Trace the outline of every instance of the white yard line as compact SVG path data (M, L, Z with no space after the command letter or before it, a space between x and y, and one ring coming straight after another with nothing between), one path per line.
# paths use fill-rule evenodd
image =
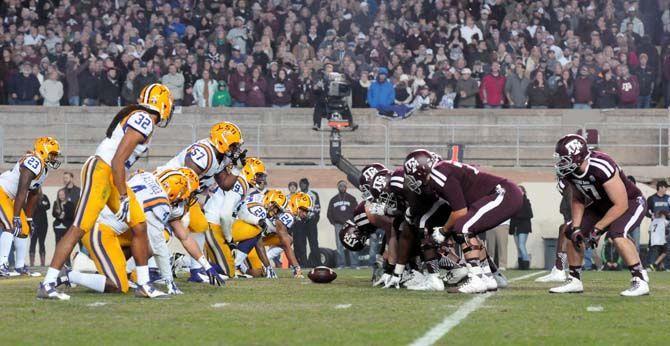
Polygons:
M411 343L410 346L427 346L432 345L440 339L467 317L471 313L475 311L482 306L487 299L493 295L493 293L487 293L482 295L476 295L475 297L459 307L456 311L448 316L440 323L431 329L420 338ZM509 282L519 281L545 273L547 271L540 271L510 279Z

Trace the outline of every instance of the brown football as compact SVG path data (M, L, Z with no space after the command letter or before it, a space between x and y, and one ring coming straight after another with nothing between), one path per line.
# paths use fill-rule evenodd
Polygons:
M312 282L317 283L329 283L336 279L337 275L331 268L324 266L314 267L308 274L308 277Z

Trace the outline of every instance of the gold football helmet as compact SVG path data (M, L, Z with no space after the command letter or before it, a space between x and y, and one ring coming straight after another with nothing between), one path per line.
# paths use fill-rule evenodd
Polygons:
M231 156L236 157L240 150L242 144L244 143L241 132L237 125L230 122L224 121L216 124L211 127L209 140L211 144L213 144L218 152L222 154L228 154Z
M187 178L188 182L188 206L194 205L197 200L196 195L200 187L199 183L199 179L196 173L192 169L185 167L179 169L182 174Z
M266 179L267 175L264 163L260 159L253 157L248 157L244 166L242 172L247 182L252 186L259 190L263 190L267 184Z
M297 192L293 194L289 200L288 206L291 213L299 219L303 219L307 217L307 215L313 206L312 198L307 194L302 192Z
M144 87L140 93L138 104L159 113L160 119L156 126L166 128L172 118L173 110L173 98L168 88L162 84L154 83Z
M46 136L37 138L34 143L34 153L44 161L48 167L53 169L57 169L61 163L58 159L60 155L60 144L55 138Z
M263 204L267 211L269 217L273 217L282 211L286 207L287 203L287 197L281 190L273 189L267 191L264 196L263 200Z
M160 184L167 195L170 203L175 204L180 202L189 198L189 182L187 177L178 169L168 169L158 173L158 179Z

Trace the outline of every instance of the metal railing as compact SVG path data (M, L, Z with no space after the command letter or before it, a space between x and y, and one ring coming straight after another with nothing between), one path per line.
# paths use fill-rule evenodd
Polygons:
M641 165L668 165L670 123L585 123L581 125L541 124L411 124L399 122L390 122L386 124L360 124L357 132L343 132L342 148L345 155L351 152L354 160L367 161L381 161L388 164L402 160L408 151L420 147L440 152L448 150L452 144L462 144L465 149L465 160L476 162L481 161L498 165L522 167L529 166L549 166L552 162L551 154L557 137L581 129L598 129L600 136L599 147L607 151L629 151L625 156L636 160L616 157ZM245 136L245 145L251 153L271 160L289 162L299 162L322 166L329 165L329 132L313 132L310 126L303 123L286 123L270 124L238 122ZM87 124L64 123L52 125L44 124L50 133L58 137L62 144L65 163L77 163L95 151L105 127ZM149 159L168 159L189 144L208 135L212 122L195 124L187 123L175 123L167 130L157 130ZM0 162L16 159L32 142L32 138L43 134L44 128L25 127L22 132L0 126Z

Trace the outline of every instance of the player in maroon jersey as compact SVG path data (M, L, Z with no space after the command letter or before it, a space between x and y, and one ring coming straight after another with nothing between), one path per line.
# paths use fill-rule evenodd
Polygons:
M517 185L503 178L489 174L463 163L443 160L438 162L425 150L420 149L414 151L407 156L404 165L405 178L411 190L425 194L432 194L446 201L452 210L446 222L440 227L435 227L432 233L434 239L439 245L449 237L453 237L455 241L461 245L469 270L468 279L457 290L462 293L480 293L496 287L495 278L484 270L489 267L485 264L487 256L481 242L476 236L497 226L515 215L522 205L522 195Z
M589 150L584 138L578 135L572 134L562 137L556 144L554 157L556 161L555 166L557 175L564 181L572 193L571 205L572 213L572 223L566 230L566 235L573 243L575 247L568 247L569 277L564 285L550 289L551 293L582 293L581 269L585 246L596 247L600 237L604 234L613 241L614 246L630 270L632 276L630 288L620 293L624 296L637 296L649 294L648 276L641 264L635 244L628 236L628 232L638 227L643 219L646 204L640 190L630 181L612 158L603 152Z

